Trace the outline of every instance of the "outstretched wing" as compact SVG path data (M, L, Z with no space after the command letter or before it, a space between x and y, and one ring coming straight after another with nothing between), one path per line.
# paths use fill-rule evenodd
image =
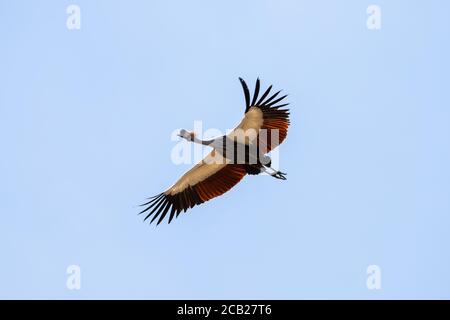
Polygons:
M245 132L253 128L257 133L258 141L263 140L267 145L266 153L275 148L285 140L287 136L288 128L290 123L289 116L289 109L282 109L289 104L285 103L280 104L288 95L279 96L280 90L270 96L272 85L268 87L259 98L260 86L260 82L259 78L257 79L254 92L253 97L250 96L250 92L247 85L243 79L239 77L244 93L246 106L245 115L241 122L234 131L229 134L229 138L240 140L239 134L243 131ZM255 139L248 139L248 137L241 143L253 143Z
M188 209L219 196L227 192L233 187L247 174L244 165L235 164L231 164L229 160L224 158L213 150L208 156L186 173L170 188L164 192L152 198L142 206L147 207L139 213L147 213L144 221L153 216L150 223L158 219L157 224L161 223L170 211L168 222L169 224L176 215L177 218L181 211L185 212Z

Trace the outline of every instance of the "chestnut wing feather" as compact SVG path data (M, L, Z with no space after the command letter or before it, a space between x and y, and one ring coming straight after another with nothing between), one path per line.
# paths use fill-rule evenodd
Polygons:
M146 203L142 205L146 208L139 213L147 213L144 221L153 216L150 223L158 219L157 224L161 223L168 214L168 224L183 211L210 200L225 193L239 183L246 174L244 165L229 163L229 160L222 158L213 151L204 159L185 174L170 188L164 192L152 198Z

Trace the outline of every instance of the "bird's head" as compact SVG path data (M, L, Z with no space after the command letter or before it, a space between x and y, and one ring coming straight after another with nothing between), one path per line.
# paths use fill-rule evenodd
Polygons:
M195 136L195 134L194 132L190 132L184 129L181 129L178 135L178 136L183 138L187 140L188 141L193 141Z

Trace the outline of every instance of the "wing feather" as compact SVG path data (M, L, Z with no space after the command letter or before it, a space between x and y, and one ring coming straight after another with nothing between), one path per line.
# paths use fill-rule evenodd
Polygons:
M219 196L225 193L235 186L247 174L244 165L236 164L231 164L229 160L222 158L222 162L216 154L214 160L217 162L211 162L213 151L198 164L186 173L170 188L164 192L156 196L150 201L144 204L147 206L141 213L150 211L145 218L144 221L153 216L150 223L157 221L157 225L161 223L169 213L168 224L181 212Z
M260 80L257 79L252 103L246 109L245 115L239 124L228 136L231 139L247 144L258 142L260 145L265 146L265 151L269 152L275 148L286 139L288 130L290 123L289 114L289 109L281 109L290 103L277 104L287 98L287 94L277 98L281 91L278 91L266 99L272 89L272 85L268 87L262 96L255 104L260 88ZM245 81L239 78L243 87L248 89L243 90L248 93L249 91ZM256 135L248 130L253 130L257 133ZM246 96L246 100L250 101L250 97ZM267 131L262 135L261 130ZM275 137L279 138L274 140Z

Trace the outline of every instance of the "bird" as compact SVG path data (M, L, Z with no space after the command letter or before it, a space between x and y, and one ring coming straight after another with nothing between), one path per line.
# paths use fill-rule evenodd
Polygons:
M228 134L209 140L198 139L195 133L184 129L179 130L178 136L190 142L212 147L212 151L202 160L178 179L172 186L165 191L147 199L147 202L142 204L143 210L138 214L145 214L144 222L151 217L150 224L156 221L158 226L166 216L169 224L183 212L212 199L220 196L227 192L240 182L247 175L258 175L262 173L267 173L276 179L285 180L287 174L271 168L271 159L267 154L286 139L290 122L290 109L284 108L290 104L283 101L288 95L280 95L281 90L271 94L272 84L259 96L261 84L260 79L257 78L252 97L245 81L239 77L245 100L245 108L244 117L236 128Z

